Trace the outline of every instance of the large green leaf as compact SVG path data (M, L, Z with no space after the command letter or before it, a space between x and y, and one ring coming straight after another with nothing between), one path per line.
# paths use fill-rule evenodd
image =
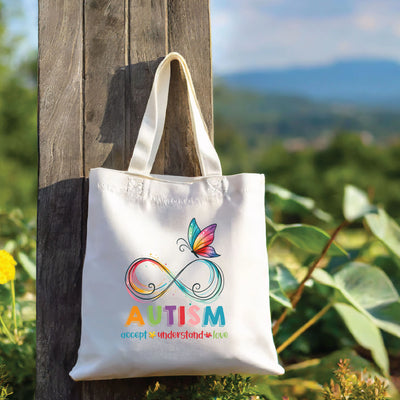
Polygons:
M271 299L287 308L292 308L292 306L290 300L280 286L278 281L274 280L270 280L269 295Z
M342 318L350 332L358 343L365 348L370 350L373 358L377 365L381 368L383 372L388 373L389 371L389 361L388 356L380 330L377 327L372 320L348 304L340 303L336 303L335 306L336 310Z
M320 268L318 268L313 271L312 278L318 282L324 285L332 287L336 289L338 289L338 288L334 279L333 276L326 271Z
M400 227L383 209L379 209L378 214L372 214L366 215L366 221L373 234L385 244L389 249L393 253L400 258Z
M346 248L347 254L347 256L340 256L332 257L329 261L324 268L325 270L331 274L333 274L337 272L341 269L343 265L347 264L352 261L356 260L360 255L362 252L362 248L360 247L358 248Z
M351 222L368 214L373 212L377 213L377 208L373 205L370 204L367 194L359 189L351 185L346 185L345 188L344 194L343 209L343 213L346 220Z
M354 304L366 310L392 303L399 300L399 296L394 286L386 274L380 268L360 263L354 262L349 264L333 276L336 284L347 298Z
M314 254L320 254L328 242L330 238L329 234L319 228L313 226L301 224L295 224L293 225L288 225L276 232L271 241L271 242L277 237L281 237L287 240L297 247L298 247L307 252ZM347 253L341 246L334 242L328 251L328 255L332 256L339 255L347 255Z
M393 335L400 337L400 301L398 301L390 304L386 304L382 306L367 310L372 317L375 322L380 328Z
M390 278L398 293L400 293L400 259L394 256L390 255L384 255L380 254L373 260L372 264L378 267L384 271Z
M323 221L328 222L332 220L331 215L316 207L316 204L314 200L310 198L297 195L284 188L277 185L271 184L266 184L266 192L270 193L278 202L279 208L280 210L295 213L304 212L311 213Z
M277 302L284 306L288 308L292 308L291 302L287 296L286 293L296 288L298 284L298 282L287 268L281 264L276 265L271 265L269 269L270 287L270 297Z
M312 277L319 283L335 288L337 292L336 300L342 302L346 302L355 308L369 318L380 328L400 338L400 304L399 295L394 286L386 274L380 269L376 267L359 263L349 263L333 276L322 270L315 270Z

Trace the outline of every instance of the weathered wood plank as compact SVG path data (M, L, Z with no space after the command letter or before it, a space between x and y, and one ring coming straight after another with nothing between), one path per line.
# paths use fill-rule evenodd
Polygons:
M176 51L182 54L185 58L188 64L193 80L198 100L211 138L213 138L213 102L212 79L211 48L209 0L196 0L195 2L191 0L168 0L168 51Z
M128 104L130 120L126 138L126 150L127 168L130 160L150 92L156 68L161 60L167 53L167 16L166 12L167 6L166 0L154 0L150 1L136 0L130 0L129 21L129 27L130 37L128 50L130 95Z
M82 224L82 150L82 2L78 0L39 0L39 182L38 205L37 282L37 381L36 400L61 399L79 399L79 385L72 383L67 374L74 362L79 341L80 299L81 294Z
M126 114L127 80L128 71L125 67L127 60L127 44L129 40L129 33L127 29L128 4L126 0L107 1L103 0L86 0L84 13L85 17L84 38L85 69L84 112L84 149L85 177L89 174L91 168L103 166L109 168L124 169L126 162L125 158ZM118 398L124 390L124 381L94 381L90 382L82 382L81 399L111 399ZM84 203L87 204L87 194L85 190ZM128 398L126 392L123 398Z
M125 59L128 67L119 70L115 73L108 87L107 102L103 99L103 105L107 103L100 129L100 135L99 140L113 143L118 142L119 151L113 151L103 165L97 153L90 157L100 165L110 168L121 169L127 169L150 91L155 71L159 62L167 52L166 31L166 0L158 0L147 2L139 0L125 0L125 21L122 25L125 29ZM84 400L94 400L127 399L131 400L142 399L148 386L154 381L154 377L143 379L132 379L84 382L82 396ZM110 134L113 128L113 122L119 118L123 121L124 127L124 133L119 136ZM86 67L88 72L92 73L96 71L95 58L87 59ZM101 69L97 71L99 80L104 78ZM86 47L96 43L90 43L86 33ZM124 102L122 115L120 110L121 102ZM101 57L106 57L113 52L111 47L110 52ZM114 46L114 42L110 38L110 46ZM115 57L120 58L121 54L116 53ZM118 131L122 129L121 122ZM92 140L97 140L94 134ZM91 167L97 166L92 162ZM97 128L100 123L97 119ZM94 95L94 101L98 98ZM96 124L92 127L96 130ZM87 152L93 149L87 148ZM93 13L92 9L87 11Z
M149 62L166 54L166 5L165 0L147 2L136 0L129 0L113 2L96 0L90 0L86 8L85 17L85 61L86 73L85 108L87 117L85 127L85 164L88 174L89 168L99 166L117 169L127 169L151 87L152 78L158 63ZM133 399L142 399L147 388L154 379L131 379L84 382L82 389L82 399L88 400ZM112 148L103 143L112 144ZM123 68L116 68L115 67L127 65ZM114 72L111 80L110 72Z
M207 0L202 0L194 2L189 0L168 0L168 51L176 51L182 54L186 59L192 75L196 92L203 115L211 137L213 124L212 114L212 88L211 69L209 4ZM154 171L174 175L196 176L201 174L195 149L187 98L187 88L177 62L172 64L171 81L171 86L165 130L155 166Z
M89 174L90 168L102 166L117 169L123 169L125 164L125 97L126 79L124 66L126 61L125 53L127 37L125 25L126 9L125 0L106 1L102 0L86 0L84 10L84 52L85 56L84 85L84 159L85 177Z
M39 7L39 131L40 165L39 188L46 187L63 179L79 177L82 169L81 135L82 71L82 3L77 0L71 0L66 6L62 0L39 0Z

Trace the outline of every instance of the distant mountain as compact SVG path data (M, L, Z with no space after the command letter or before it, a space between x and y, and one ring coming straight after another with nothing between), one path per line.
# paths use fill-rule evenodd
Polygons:
M220 76L229 87L253 90L262 93L270 92L291 95L297 95L307 97L311 99L343 103L360 104L400 109L400 63L392 61L360 59L361 60L341 61L330 65L322 66L281 69L271 69L260 71L252 71L228 74Z

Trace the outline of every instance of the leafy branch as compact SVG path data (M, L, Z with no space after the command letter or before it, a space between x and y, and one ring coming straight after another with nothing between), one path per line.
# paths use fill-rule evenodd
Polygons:
M344 220L330 235L316 227L302 224L292 225L276 224L267 217L267 222L271 225L275 232L269 242L270 246L279 235L304 251L317 255L299 284L283 264L273 265L271 298L286 307L272 327L275 336L292 308L296 307L303 295L307 281L311 278L320 285L333 289L328 296L326 305L277 348L279 354L320 319L333 307L343 321L358 344L371 351L372 358L386 375L389 370L389 360L380 329L400 338L400 325L397 317L400 310L400 297L393 283L384 270L377 265L356 261L361 254L359 251L350 255L334 241L343 229L356 220L363 218L369 235L375 237L374 241L368 240L368 247L377 239L386 247L388 254L394 265L400 265L400 227L385 211L371 204L366 193L348 184L345 188L343 210ZM320 268L323 260L328 256L343 256L345 253L348 257L337 258L333 263L341 267L335 271ZM303 209L308 205L301 198ZM286 292L293 292L288 298ZM299 201L291 196L291 201ZM275 194L279 191L274 187ZM368 250L363 246L364 251Z
M318 258L314 262L309 268L307 274L300 283L296 291L292 294L290 298L291 305L294 309L300 300L304 290L305 285L308 280L312 275L315 269L319 266L320 262L324 259L338 234L348 223L345 219L334 231L331 236ZM273 326L273 333L275 336L278 331L280 326L285 319L288 313L288 308L286 308L281 315L275 322Z

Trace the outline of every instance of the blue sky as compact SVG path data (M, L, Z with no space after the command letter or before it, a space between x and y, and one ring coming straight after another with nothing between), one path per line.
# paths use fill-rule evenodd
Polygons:
M5 15L8 30L11 35L17 35L22 36L22 40L19 41L16 53L16 57L19 59L23 59L27 53L37 50L37 27L38 19L37 0L3 0L5 7Z
M339 59L360 58L382 58L400 61L400 0L210 0L212 31L213 65L216 73L255 69L288 67L326 64ZM37 46L37 0L4 0L7 5L22 5L24 12L23 18L12 18L11 28L13 32L21 32L27 38L20 46L19 51L21 55Z
M213 55L213 62L216 72L224 72L255 69L326 64L339 59L360 58L386 58L400 61L400 0L211 0Z

